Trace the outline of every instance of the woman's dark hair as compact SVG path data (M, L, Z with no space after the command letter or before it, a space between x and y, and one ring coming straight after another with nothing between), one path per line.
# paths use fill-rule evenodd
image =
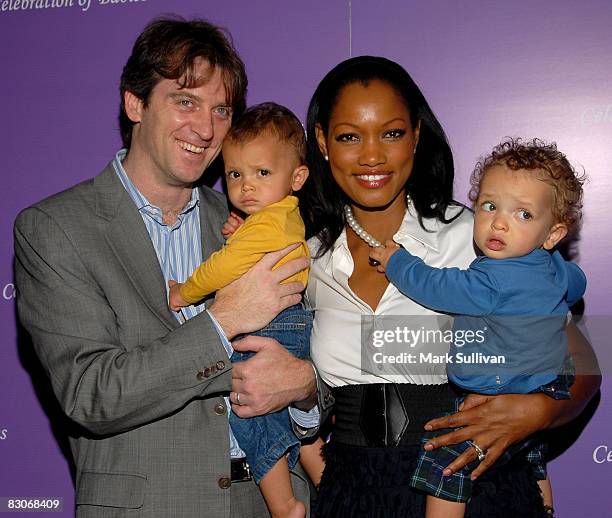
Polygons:
M419 223L425 229L422 218L436 218L445 223L453 221L445 218L446 208L453 203L452 194L454 174L453 158L445 133L418 87L407 72L398 64L382 57L360 56L341 62L324 77L317 88L310 102L307 118L307 161L310 171L309 180L299 193L300 207L306 226L307 237L317 236L322 242L316 256L321 256L330 249L341 233L345 223L343 207L349 200L334 180L329 166L318 146L315 129L318 124L327 135L330 119L342 89L347 85L360 83L366 86L373 80L384 81L396 91L408 108L413 129L420 121L420 132L412 172L406 184L406 189L418 214Z
M127 115L124 104L124 92L129 91L141 100L147 106L152 90L161 79L181 80L181 87L194 88L201 79L195 76L194 65L198 57L206 60L213 69L220 67L228 98L228 103L233 109L233 116L241 114L244 110L246 102L247 79L244 64L233 47L228 35L223 30L208 22L196 19L188 21L178 17L173 18L158 18L149 23L138 37L134 45L132 53L124 67L120 83L121 104L119 117L120 131L124 147L129 148L131 144L132 130L134 124Z

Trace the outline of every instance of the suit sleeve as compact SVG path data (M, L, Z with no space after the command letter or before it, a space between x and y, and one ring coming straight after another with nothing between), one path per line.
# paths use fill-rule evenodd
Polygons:
M128 348L121 344L117 311L122 311L124 316L130 313L112 306L101 287L81 259L77 248L58 224L45 212L35 208L26 210L19 216L15 226L15 269L19 318L32 337L33 345L50 379L54 392L66 414L93 434L104 435L126 431L176 412L194 398L231 390L230 362L209 317L204 313L155 340ZM205 368L209 369L209 376L197 375ZM133 326L144 325L136 321Z
M181 295L187 302L192 303L199 301L205 296L226 286L243 275L263 257L266 253L278 250L287 245L284 231L271 222L260 219L245 222L223 248L214 253L194 271L190 278L180 287Z
M386 267L386 274L390 281L404 294L422 305L437 311L473 316L481 316L488 315L496 306L498 299L498 290L494 279L485 272L471 268L464 270L457 268L436 268L428 266L420 259L402 248L392 255Z

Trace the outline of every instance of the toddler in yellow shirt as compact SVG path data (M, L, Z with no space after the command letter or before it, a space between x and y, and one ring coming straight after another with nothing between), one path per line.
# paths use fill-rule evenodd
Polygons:
M169 295L169 306L174 310L196 302L227 285L244 274L267 253L281 249L299 241L300 246L282 259L277 266L297 257L310 255L305 240L305 229L294 193L302 187L309 174L305 161L305 136L301 123L291 111L275 103L264 103L248 108L228 132L222 147L228 195L233 206L245 215L245 220L233 213L224 227L224 235L233 232L222 249L213 254L197 268L186 282L172 284ZM240 446L244 450L252 473L261 490L273 517L304 517L306 512L303 503L295 499L290 484L289 469L297 463L300 441L292 430L287 409L279 412L248 419L230 414L230 426ZM299 304L283 311L265 328L254 334L274 338L293 354L302 358L309 356L309 341L313 315ZM308 464L316 466L311 476L316 482L322 470L319 447L312 445L302 450L312 460ZM306 286L309 271L302 271L284 282L300 281ZM234 352L232 362L243 360L251 355Z

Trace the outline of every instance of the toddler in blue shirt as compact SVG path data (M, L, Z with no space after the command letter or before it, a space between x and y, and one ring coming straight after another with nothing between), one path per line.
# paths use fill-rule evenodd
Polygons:
M527 143L510 139L502 143L478 164L471 178L472 187L470 198L474 205L474 241L481 254L465 271L455 268L433 268L392 241L371 250L370 258L380 263L378 267L402 293L432 310L455 314L453 332L461 331L462 336L478 336L486 329L485 339L451 344L450 359L476 358L474 362L448 361L447 372L449 379L463 391L484 394L496 394L542 392L556 399L569 398L573 377L565 374L566 348L565 324L569 308L583 296L586 286L586 277L577 265L564 260L554 248L565 236L576 228L581 218L583 176L579 176L554 144L548 145L537 139ZM485 458L487 445L469 441L462 444L423 452L411 484L427 493L427 518L463 517L466 503L471 493L470 469L466 468L446 477L442 474L445 467L469 447L474 449L480 461ZM547 505L552 506L552 498L544 464L543 444L529 450L528 457L536 466ZM504 357L505 364L479 364L478 358Z

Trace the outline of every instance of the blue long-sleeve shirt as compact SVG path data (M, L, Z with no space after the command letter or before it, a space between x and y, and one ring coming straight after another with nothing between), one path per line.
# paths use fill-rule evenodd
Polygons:
M538 249L525 256L505 259L493 259L483 256L473 261L466 271L455 268L432 268L402 248L392 256L386 267L387 278L404 294L423 305L437 311L455 314L454 331L480 331L486 337L482 342L474 341L458 346L455 342L451 346L447 373L450 380L466 390L486 394L509 393L527 393L555 379L562 369L566 353L567 343L564 327L569 307L583 296L586 286L586 278L579 266L564 260L559 253ZM503 356L506 360L505 364L484 363L483 357ZM474 359L475 363L462 362L458 359Z

